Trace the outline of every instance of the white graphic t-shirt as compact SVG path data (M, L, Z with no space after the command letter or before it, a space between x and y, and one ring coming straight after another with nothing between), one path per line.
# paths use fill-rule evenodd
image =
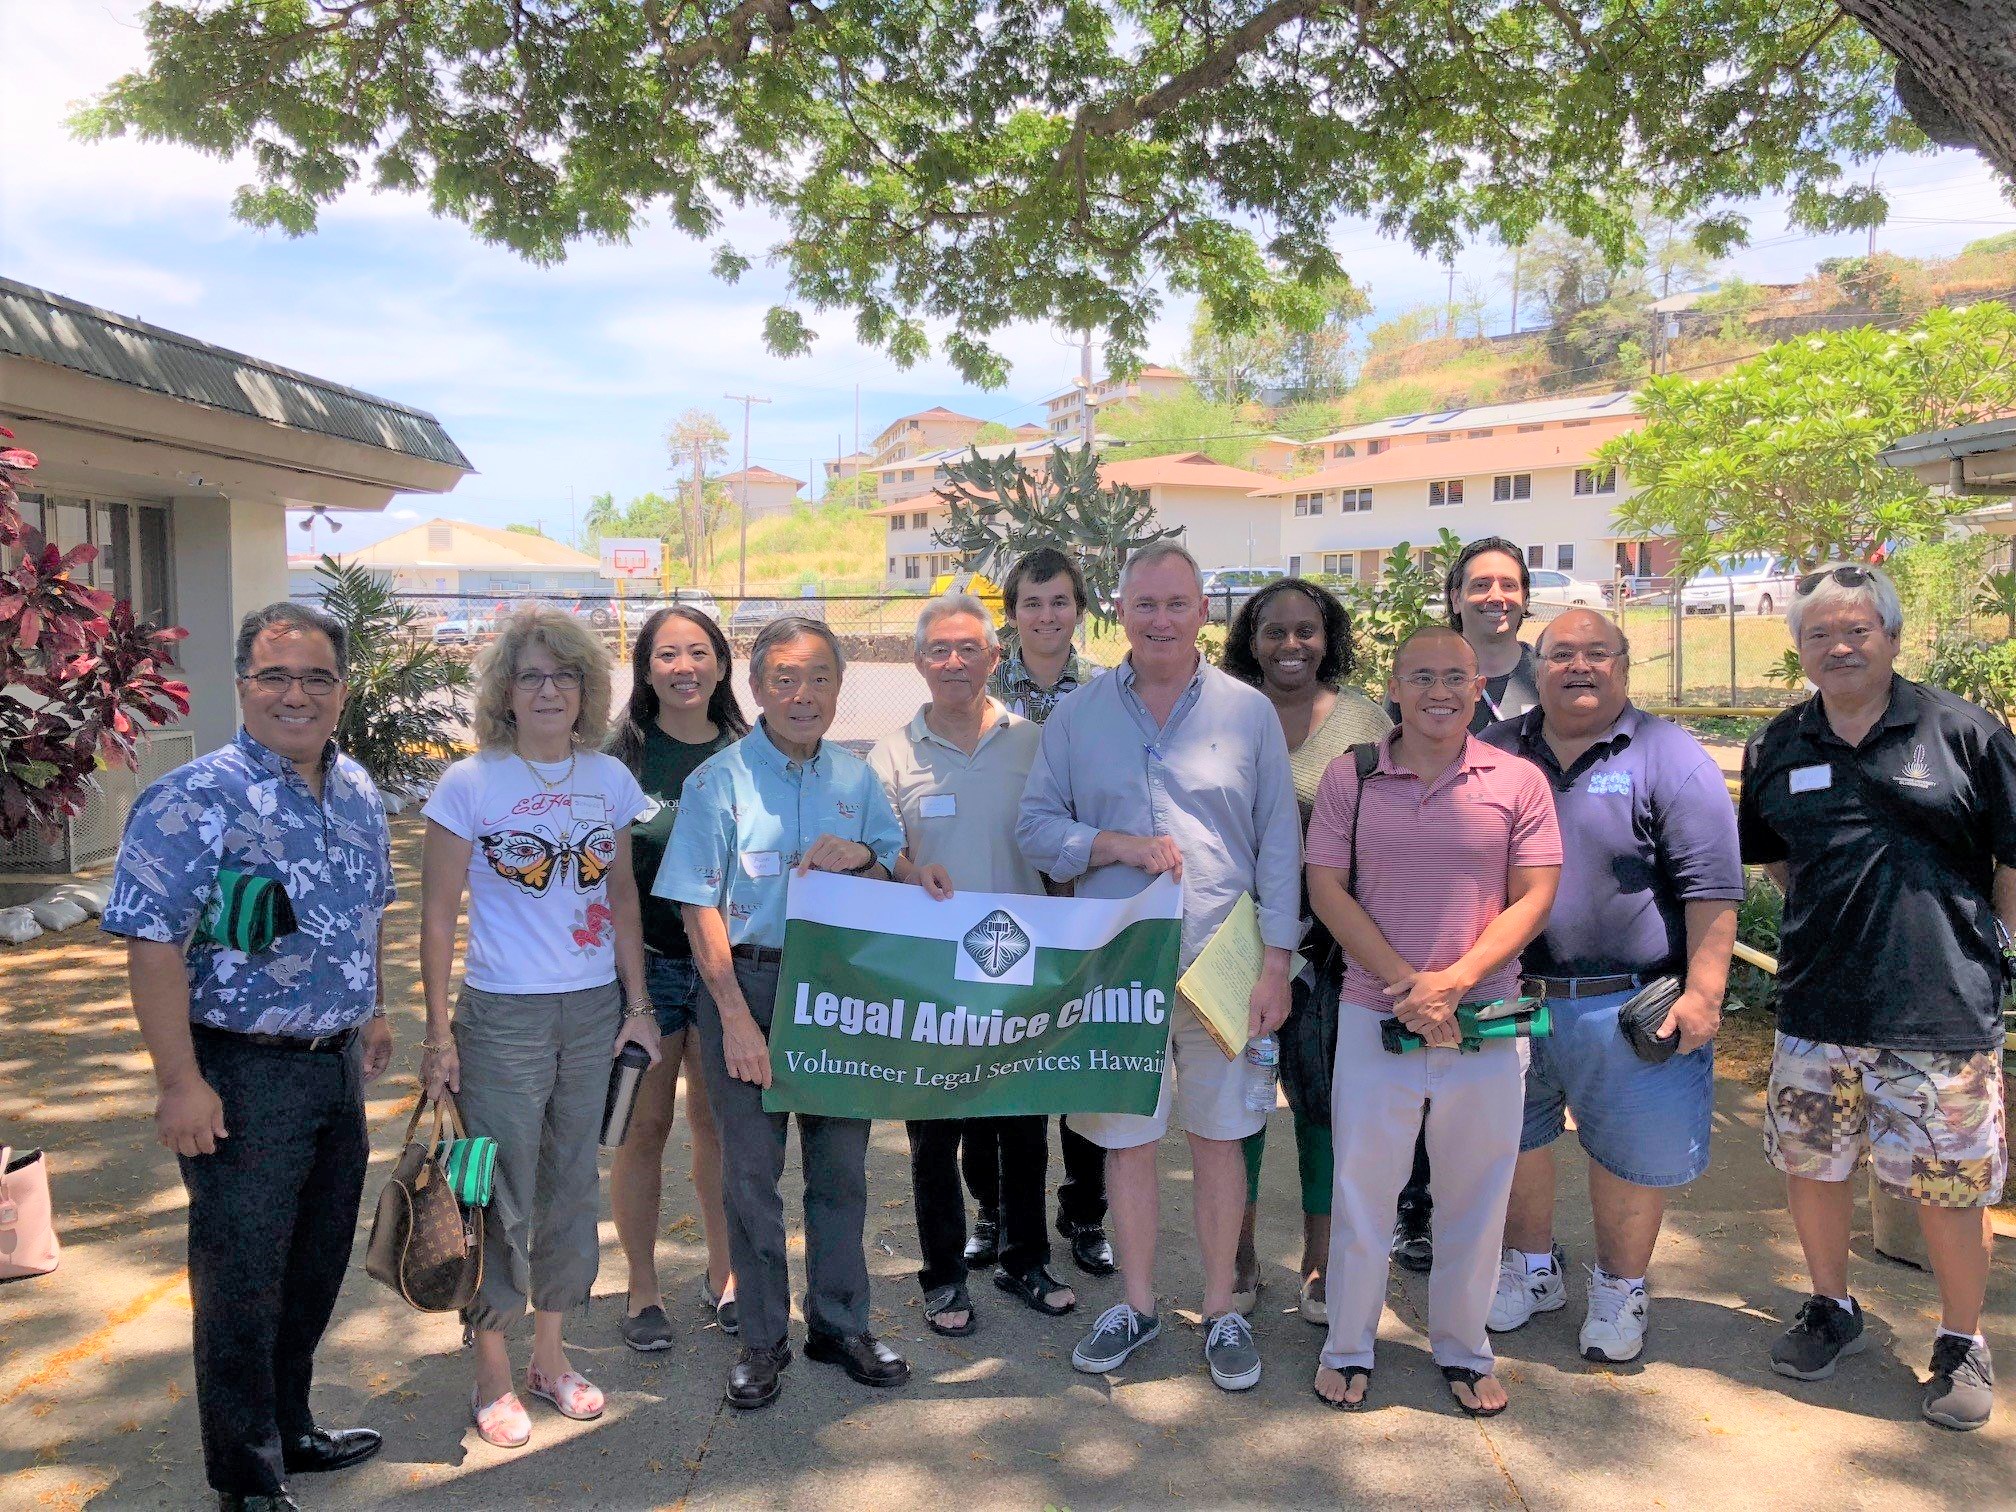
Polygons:
M465 981L480 990L509 994L555 993L605 986L616 979L613 917L607 896L607 876L616 859L616 835L650 805L628 768L612 756L581 749L570 763L529 763L512 752L484 752L455 762L444 771L422 813L471 845Z

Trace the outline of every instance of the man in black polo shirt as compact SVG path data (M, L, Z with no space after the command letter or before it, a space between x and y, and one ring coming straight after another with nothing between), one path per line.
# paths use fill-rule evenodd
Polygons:
M1979 1428L1992 1410L1992 1362L1979 1328L1992 1244L1987 1209L1999 1199L2006 1171L2000 1055L2004 977L1997 925L2016 917L2016 738L1989 714L1952 694L1895 676L1902 612L1890 581L1875 568L1843 566L1802 579L1787 619L1804 670L1819 694L1775 718L1747 747L1739 823L1744 860L1761 865L1787 894L1780 958L1778 1032L1767 1103L1767 1153L1787 1177L1788 1199L1815 1291L1772 1351L1774 1370L1804 1381L1830 1377L1837 1358L1864 1347L1863 1318L1846 1285L1854 1173L1866 1149L1882 1186L1915 1202L1943 1309L1922 1410L1930 1421L1955 1429Z

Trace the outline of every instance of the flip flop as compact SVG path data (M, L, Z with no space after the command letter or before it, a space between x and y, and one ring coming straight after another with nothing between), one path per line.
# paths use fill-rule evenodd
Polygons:
M962 1281L937 1288L924 1295L924 1316L928 1327L938 1334L950 1337L970 1336L977 1331L978 1321L968 1290ZM959 1326L948 1326L938 1321L944 1314L966 1312L966 1322Z
M592 1421L603 1415L605 1404L603 1393L576 1371L569 1369L555 1379L548 1378L535 1367L528 1366L526 1381L529 1394L549 1401L563 1417L579 1421Z
M1492 1408L1468 1405L1456 1392L1454 1386L1461 1384L1471 1386L1474 1395L1476 1384L1491 1374L1464 1367L1443 1366L1440 1371L1449 1385L1451 1397L1463 1412L1475 1418L1488 1418L1497 1416L1505 1411L1510 1402Z
M481 1439L496 1448L515 1449L526 1445L531 1435L531 1425L528 1413L516 1395L509 1391L487 1405L479 1405L476 1399L476 1389L472 1387L471 1404L472 1420Z
M1373 1373L1370 1367L1345 1367L1338 1372L1343 1378L1344 1388L1347 1393L1352 1389L1354 1378L1362 1379L1364 1384L1360 1397L1356 1402L1343 1399L1334 1400L1325 1396L1312 1386L1312 1392L1327 1406L1339 1412L1355 1412L1363 1410L1370 1402L1369 1389Z

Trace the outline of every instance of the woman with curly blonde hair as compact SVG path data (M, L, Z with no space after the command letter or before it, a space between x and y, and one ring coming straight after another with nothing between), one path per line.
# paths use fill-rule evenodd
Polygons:
M603 1394L570 1366L562 1337L565 1310L588 1301L599 1261L597 1140L612 1056L632 1042L658 1060L658 1031L646 988L639 899L630 853L630 826L649 804L627 767L599 750L609 722L611 684L608 652L576 620L552 607L528 606L514 613L478 664L474 723L480 751L445 770L425 808L422 961L427 1010L422 1079L430 1096L455 1091L469 1134L495 1138L497 1153L481 1289L463 1315L477 1354L471 1409L478 1433L488 1444L515 1449L530 1440L530 1418L514 1390L505 1330L531 1306L536 1318L526 1389L572 1419L593 1419L603 1413ZM451 1022L449 992L457 925L466 886L470 908L463 980Z

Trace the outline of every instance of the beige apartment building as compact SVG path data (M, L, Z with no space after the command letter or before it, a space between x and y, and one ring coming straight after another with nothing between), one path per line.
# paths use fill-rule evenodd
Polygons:
M744 497L745 475L748 518L752 520L787 513L798 501L799 490L805 482L760 465L753 465L745 471L741 469L719 476L714 481L726 487L730 498L739 503Z
M1082 435L1096 424L1096 413L1103 408L1130 400L1179 393L1191 388L1191 380L1179 370L1151 364L1145 366L1131 379L1103 377L1088 390L1076 385L1047 401L1046 431L1053 436Z

